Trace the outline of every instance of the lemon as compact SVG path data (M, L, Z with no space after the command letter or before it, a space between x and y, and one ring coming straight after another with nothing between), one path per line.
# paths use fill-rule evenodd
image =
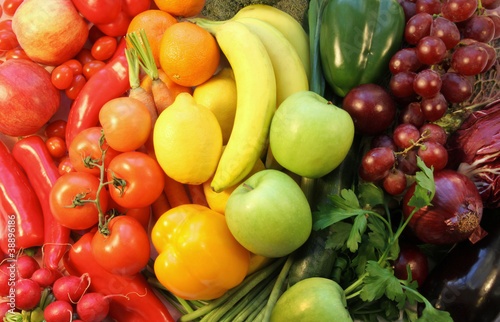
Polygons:
M230 187L220 192L216 192L211 188L211 184L213 177L203 183L203 187L206 199L208 204L211 209L221 214L225 214L225 207L228 199L230 195L236 188L240 183L244 181L252 175L257 172L265 169L264 163L259 158L250 172L241 182Z
M184 184L201 184L209 179L215 172L222 150L222 133L217 119L209 109L196 103L192 96L187 93L180 93L176 98L173 104L163 111L159 116L154 127L153 140L155 152L158 162L168 176L177 181Z
M223 138L223 145L227 144L233 127L236 110L236 99L237 101L236 85L233 72L230 67L226 67L219 72L204 83L196 87L193 93L193 96L196 102L206 107L212 111L216 117L221 127Z

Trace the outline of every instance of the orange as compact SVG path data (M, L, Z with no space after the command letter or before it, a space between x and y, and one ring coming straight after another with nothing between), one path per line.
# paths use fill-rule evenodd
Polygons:
M159 10L146 10L133 17L128 27L127 33L135 33L140 36L139 31L143 28L149 43L157 66L159 66L159 55L160 43L165 30L177 22L177 19L169 13ZM141 44L143 39L139 38L141 42Z
M218 67L220 59L220 50L214 37L207 31L201 27L191 22L180 22L168 28L163 35L160 45L160 53L159 55L161 68L171 80L180 85L188 87L193 87L201 84L209 79L216 71Z
M202 10L205 4L205 0L153 0L158 8L173 15L183 17L190 17L199 14Z
M158 69L159 78L164 82L175 100L175 98L179 93L184 92L191 94L193 94L193 89L190 87L183 86L176 83L171 80L162 69ZM152 82L151 78L147 75L145 75L141 82L140 86L150 93L152 92Z

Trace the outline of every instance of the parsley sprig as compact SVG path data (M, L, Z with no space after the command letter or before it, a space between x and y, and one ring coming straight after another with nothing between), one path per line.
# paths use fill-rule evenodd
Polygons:
M378 315L390 320L397 319L403 309L405 319L412 321L452 321L448 312L435 309L427 299L418 292L416 281L412 281L410 269L408 269L408 280L402 280L395 277L390 261L397 259L399 252L399 238L414 213L424 207L431 205L435 192L433 169L427 167L419 157L417 163L421 170L416 173L416 186L414 194L407 205L415 208L406 220L402 219L396 226L392 223L387 198L382 189L371 183L359 184L357 191L345 189L338 195L328 195L330 203L321 206L313 214L313 229L318 230L330 227L332 233L327 240L326 247L336 250L339 254L339 266L342 272L336 275L336 280L344 289L351 313L354 317L369 320ZM424 303L425 307L419 320L415 313L407 309L407 304L413 306L418 302Z

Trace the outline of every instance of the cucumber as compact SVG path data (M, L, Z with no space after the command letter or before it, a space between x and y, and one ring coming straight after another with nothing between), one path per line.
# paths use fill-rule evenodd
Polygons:
M336 259L336 253L331 249L326 248L326 241L331 232L329 228L317 231L313 230L307 241L294 253L294 260L290 269L288 277L288 285L289 287L303 279L311 277L320 277L331 278L333 269ZM361 138L356 135L350 150L343 162L334 170L328 174L318 179L311 179L303 178L302 182L302 186L305 192L308 196L311 204L312 212L316 211L318 206L329 202L327 196L334 194L340 194L342 189L349 189L353 188L357 179L359 164L359 157L361 149Z

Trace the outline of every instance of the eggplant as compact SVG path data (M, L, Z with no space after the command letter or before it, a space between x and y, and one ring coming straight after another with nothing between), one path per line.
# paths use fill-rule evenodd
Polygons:
M500 208L484 209L482 224L489 234L475 244L465 241L458 244L433 268L420 290L421 294L425 296L437 309L448 311L455 322L483 322L500 321ZM419 306L419 313L424 308Z

